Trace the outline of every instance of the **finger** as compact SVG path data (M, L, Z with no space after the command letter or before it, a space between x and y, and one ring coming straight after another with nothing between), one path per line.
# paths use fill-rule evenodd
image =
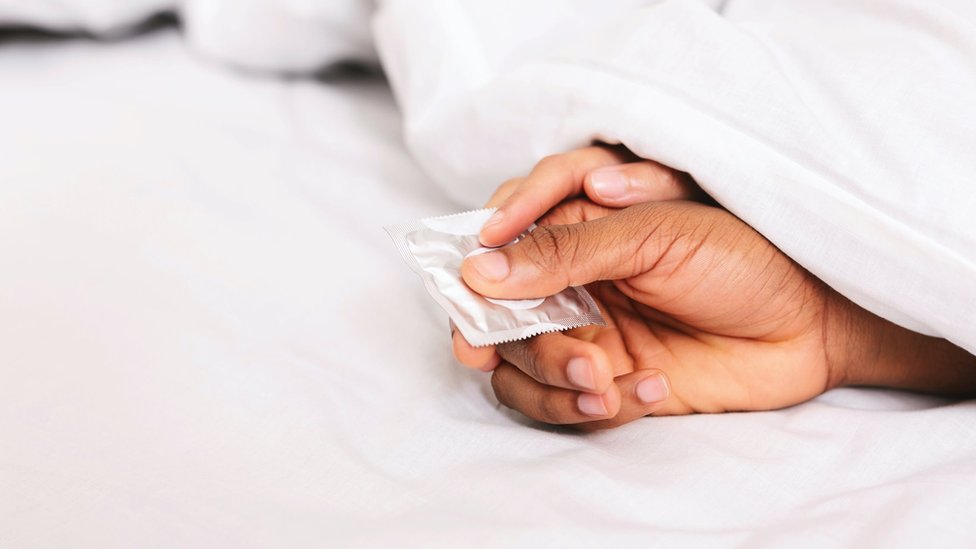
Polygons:
M548 386L540 383L509 363L502 362L494 372L491 381L495 395L502 404L538 421L551 424L574 424L610 418L617 414L620 406L621 396L615 385L611 385L609 390L601 395L580 392Z
M596 146L545 158L536 165L527 177L521 180L498 207L498 211L485 223L480 234L482 244L490 247L501 246L513 240L541 216L564 199L577 194L581 191L585 174L598 167L620 163L625 156L621 149Z
M645 160L639 162L602 167L591 171L584 177L584 191L589 198L599 204L611 207L624 207L648 201L675 200L697 200L706 196L689 174L674 170L654 161Z
M693 411L680 400L673 392L670 380L665 372L655 369L636 370L637 371L618 377L614 382L621 396L621 405L618 413L610 418L575 425L581 430L590 431L617 427L649 415L661 416L689 414Z
M605 352L595 344L571 337L563 333L551 333L537 336L531 339L502 344L497 347L498 355L507 362L515 366L540 383L551 386L584 391L601 394L607 391L613 382L613 369Z
M700 246L716 222L714 212L720 211L694 202L651 202L630 207L608 216L590 221L568 225L541 226L515 244L466 259L461 268L462 277L471 288L488 297L511 299L536 298L555 294L570 286L577 286L600 280L615 280L629 278L657 268L672 268Z
M518 177L507 181L500 186L485 205L486 208L496 208L502 204L521 184L525 178L523 177Z
M570 200L565 201L539 219L536 223L540 226L573 224L600 218L620 210L599 205L594 203L586 198L575 198Z
M475 347L471 346L460 332L456 330L452 334L453 351L455 358L462 364L470 368L479 369L486 371L490 371L498 365L501 360L494 347L490 346L484 347Z

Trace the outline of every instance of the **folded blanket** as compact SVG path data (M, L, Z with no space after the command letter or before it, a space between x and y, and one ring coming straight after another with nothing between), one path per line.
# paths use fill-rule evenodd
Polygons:
M455 198L472 206L481 203L502 180L527 171L541 156L588 144L594 139L623 144L640 155L691 173L706 191L809 270L860 305L907 328L944 337L976 353L976 185L976 5L967 0L921 3L910 0L781 1L731 0L720 5L689 0L596 2L551 0L429 1L385 0L373 26L380 54L405 115L407 142L425 167Z

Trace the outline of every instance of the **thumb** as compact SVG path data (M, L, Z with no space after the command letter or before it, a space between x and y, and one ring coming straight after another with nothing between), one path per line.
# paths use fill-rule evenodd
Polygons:
M464 280L472 289L488 297L508 299L526 299L553 295L570 286L577 286L600 280L628 279L651 269L667 254L680 254L682 249L693 249L708 231L699 231L704 225L702 220L712 208L690 202L653 202L634 206L596 220L568 225L552 225L540 227L513 245L469 258L462 264L461 273ZM672 246L679 241L689 246ZM689 222L693 216L699 219L695 222Z
M584 178L583 186L587 196L596 203L611 207L624 207L648 201L679 200L702 200L706 196L689 174L677 171L654 161L644 161L600 167L589 172Z

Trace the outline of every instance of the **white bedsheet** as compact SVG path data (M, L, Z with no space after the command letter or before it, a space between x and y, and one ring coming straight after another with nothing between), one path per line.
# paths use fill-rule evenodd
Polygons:
M882 391L842 390L782 412L646 419L610 432L582 436L535 425L497 406L484 375L462 369L450 357L445 320L401 261L379 226L458 209L421 175L401 144L396 109L383 83L338 77L327 82L246 77L206 65L189 54L173 31L109 45L80 42L0 45L0 547L194 547L487 546L688 546L814 547L845 545L972 547L976 540L971 520L976 504L976 405Z

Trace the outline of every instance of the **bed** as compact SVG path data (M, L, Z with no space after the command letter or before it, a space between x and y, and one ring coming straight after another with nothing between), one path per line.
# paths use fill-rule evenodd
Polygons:
M307 78L276 78L219 67L187 51L177 29L167 26L121 40L11 38L0 46L0 547L112 547L667 546L671 547L974 546L976 537L971 521L976 504L976 404L866 388L836 390L806 404L777 412L645 419L612 431L585 435L530 422L496 403L485 374L464 369L452 361L446 320L399 258L381 226L461 209L423 174L402 145L399 114L384 80L370 71L340 68Z

